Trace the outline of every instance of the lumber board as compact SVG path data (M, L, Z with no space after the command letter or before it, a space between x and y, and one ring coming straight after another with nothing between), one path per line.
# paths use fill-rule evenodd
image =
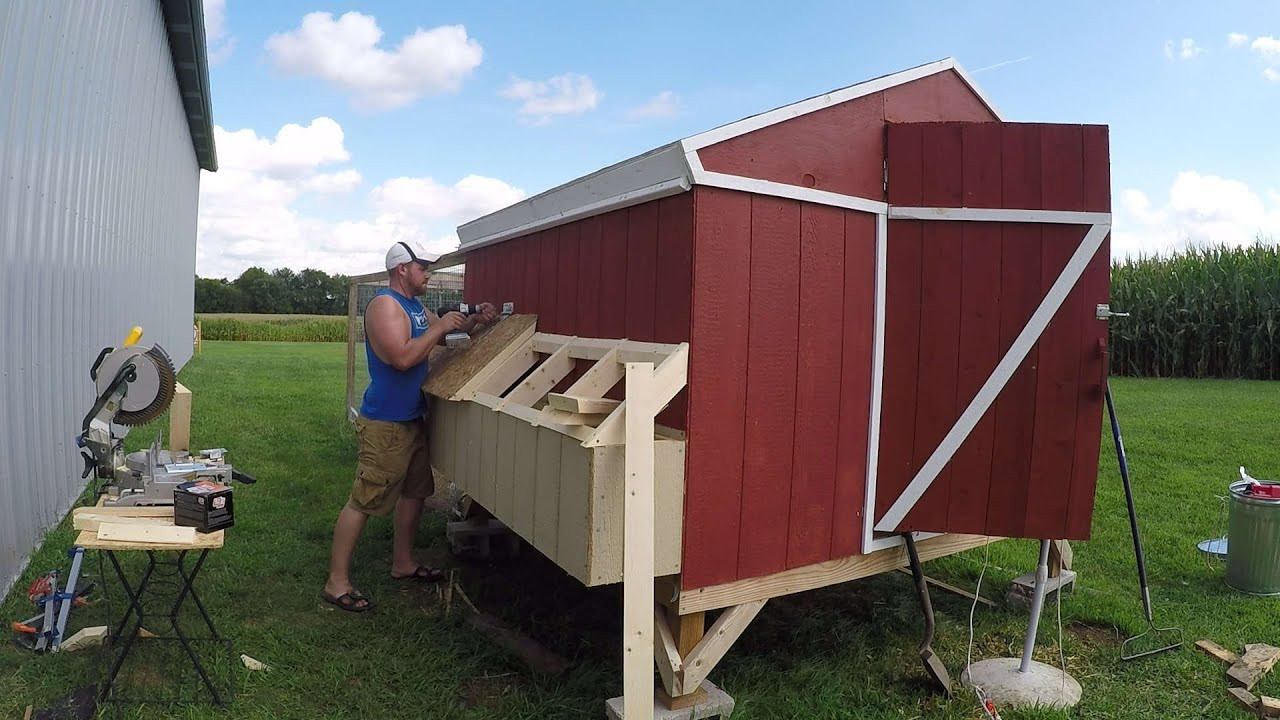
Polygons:
M73 516L73 530L88 530L96 532L103 523L124 524L139 524L155 526L173 525L172 517L166 518L162 516L156 517L141 517L126 515L113 515L84 513Z
M1232 698L1241 708L1251 712L1254 712L1258 703L1258 698L1250 692L1244 689L1236 687L1231 687L1227 691Z
M701 611L712 610L819 588L893 570L907 564L906 550L902 545L867 554L846 557L791 569L764 577L740 580L683 591L674 605L678 613L683 615ZM1001 537L957 534L946 534L919 541L917 547L922 562L978 547L1005 539Z
M1226 672L1228 679L1247 690L1251 690L1257 683L1275 664L1280 658L1280 648L1265 644L1245 644L1245 652Z
M1263 695L1259 697L1258 703L1256 709L1260 716L1270 718L1280 717L1280 699L1275 698Z
M424 391L436 397L447 399L455 398L472 380L480 381L512 354L518 351L527 339L532 338L538 317L531 314L515 314L483 328L474 333L469 348L449 348L441 345L433 349L429 355L430 373L423 387Z
M556 393L551 393L547 396L549 408L570 413L583 414L608 414L617 408L622 402L613 399Z
M165 517L172 518L174 513L173 506L108 506L100 504L92 507L86 506L78 507L73 510L73 517L83 514L139 517ZM104 496L99 502L106 501Z
M1232 665L1239 660L1239 656L1214 642L1206 639L1196 641L1195 646L1203 652L1217 660L1227 665Z
M113 550L172 550L215 549L223 547L225 531L221 530L211 533L195 533L194 528L190 528L194 534L194 538L191 542L179 543L161 543L112 540L100 538L96 532L90 531L82 531L78 534L75 544L86 549Z
M100 524L97 531L98 539L106 541L151 544L192 544L195 539L195 528L150 523L146 524L133 524L108 522Z

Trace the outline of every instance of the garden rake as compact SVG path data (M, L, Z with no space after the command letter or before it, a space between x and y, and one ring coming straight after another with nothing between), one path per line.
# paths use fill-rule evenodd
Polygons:
M1183 630L1177 627L1157 628L1154 623L1144 558L1127 464L1120 428L1117 420L1112 397L1108 382L1105 389L1105 398L1125 494L1132 538L1134 546L1143 606L1147 627L1145 631L1124 641L1121 650L1121 659L1127 661L1179 648L1183 643Z

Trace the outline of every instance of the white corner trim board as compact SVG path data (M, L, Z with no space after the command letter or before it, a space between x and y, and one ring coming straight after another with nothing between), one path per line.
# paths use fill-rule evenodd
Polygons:
M876 499L876 488L882 395L885 322L885 309L887 266L887 216L882 214L877 217L876 234L876 257L874 292L873 357L866 473L862 545L864 554L874 547L874 511Z
M1110 229L1110 223L1098 223L1091 226L1083 240L1025 326L982 387L937 448L879 522L875 525L875 529L884 532L893 532L930 486L994 401L1054 316L1096 252Z
M1020 209L964 208L914 207L891 206L888 211L890 219L1003 222L1086 225L1111 224L1111 214L1104 212L1092 212Z

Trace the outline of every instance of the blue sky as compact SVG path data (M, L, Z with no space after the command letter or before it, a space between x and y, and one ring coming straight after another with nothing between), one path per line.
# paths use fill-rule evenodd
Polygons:
M1103 123L1110 126L1116 254L1168 251L1196 241L1247 242L1259 232L1280 236L1280 154L1275 129L1280 110L1280 3L1268 1L1200 3L1144 0L1100 2L832 2L464 3L205 0L220 172L203 176L198 275L234 277L251 265L359 274L379 269L381 254L394 239L415 238L438 252L451 249L456 224L672 140L806 97L948 56L957 58L1010 121Z

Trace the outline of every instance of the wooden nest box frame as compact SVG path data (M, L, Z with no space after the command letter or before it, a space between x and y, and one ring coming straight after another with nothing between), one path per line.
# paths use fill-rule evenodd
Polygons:
M437 467L479 503L585 585L624 581L627 720L647 712L654 660L668 696L690 696L767 599L896 569L907 563L901 535L914 532L923 561L1007 537L1065 540L1089 537L1101 431L1109 284L1110 178L1106 126L1007 123L957 64L948 59L855 85L684 138L460 226L461 249L439 264L466 263L465 300L514 303L518 315L502 321L454 359L440 358L427 389L438 398L431 447ZM708 632L702 613L727 608Z

